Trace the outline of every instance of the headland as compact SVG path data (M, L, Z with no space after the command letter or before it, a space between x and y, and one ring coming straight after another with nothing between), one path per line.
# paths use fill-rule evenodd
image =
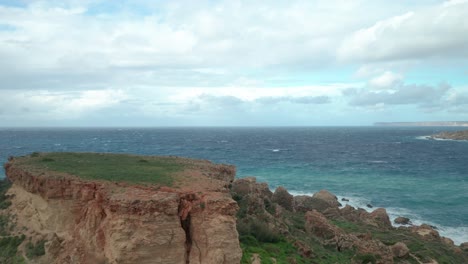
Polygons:
M2 263L97 263L170 263L184 264L225 263L401 263L468 263L468 244L455 245L449 238L440 236L436 228L428 225L414 226L409 219L398 219L399 227L393 226L384 208L376 208L371 212L349 206L342 206L335 195L323 190L311 196L292 196L283 186L272 191L266 183L258 183L254 177L235 179L235 167L206 161L174 157L161 157L90 153L35 153L22 157L11 157L5 166L8 182L2 183L1 202L1 232L0 245Z

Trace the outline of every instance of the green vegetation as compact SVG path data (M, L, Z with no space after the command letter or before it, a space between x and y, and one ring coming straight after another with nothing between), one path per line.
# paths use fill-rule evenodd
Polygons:
M118 154L82 153L40 153L34 152L30 156L16 159L15 162L25 169L38 173L54 172L63 173L80 177L86 179L97 180L120 181L132 183L145 183L169 186L173 184L175 174L185 169L185 164L172 157L149 157Z
M45 255L45 245L46 241L44 240L40 240L34 244L29 241L26 245L25 250L26 256L30 259Z
M0 210L8 208L11 204L11 203L7 198L6 193L9 188L10 188L11 184L7 179L1 179L0 182Z
M25 263L24 259L21 256L17 255L18 251L18 246L24 241L25 237L26 236L22 235L20 236L16 236L4 237L0 239L0 263L9 263L16 264Z
M296 248L290 243L284 240L278 241L274 243L264 242L259 242L254 236L248 235L246 236L241 236L240 241L243 252L243 256L241 260L241 264L250 264L253 254L258 254L263 264L284 263L298 263L296 264L309 263L303 257L299 255ZM277 261L273 262L272 258L273 258Z

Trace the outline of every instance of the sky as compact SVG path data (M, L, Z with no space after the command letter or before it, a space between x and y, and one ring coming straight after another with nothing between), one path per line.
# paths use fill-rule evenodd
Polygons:
M468 1L403 0L393 1L369 0L246 1L234 0L221 1L65 0L50 1L0 0L0 127L77 126L119 126L331 126L371 125L375 122L432 121L468 121Z

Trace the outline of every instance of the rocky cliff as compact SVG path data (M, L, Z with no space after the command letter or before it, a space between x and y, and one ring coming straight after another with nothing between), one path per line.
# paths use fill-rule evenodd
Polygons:
M6 211L14 223L11 234L23 234L26 243L36 245L42 242L45 251L43 256L34 257L23 256L27 261L37 263L175 263L179 264L230 263L239 263L241 258L235 215L238 209L236 202L230 196L228 186L234 180L235 168L231 166L213 164L209 162L175 158L171 161L184 165L184 169L177 173L176 181L170 186L154 185L147 183L140 184L99 180L89 180L69 174L64 171L46 171L25 161L33 157L13 158L5 165L6 175L13 184L7 194L10 199L11 204ZM57 162L40 153L37 158L41 162Z

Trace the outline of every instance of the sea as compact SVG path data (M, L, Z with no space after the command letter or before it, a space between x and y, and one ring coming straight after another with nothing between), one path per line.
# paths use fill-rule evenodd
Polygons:
M211 160L217 163L234 164L237 168L237 177L255 176L259 182L267 182L272 190L283 185L293 194L312 194L322 189L329 190L340 198L346 198L350 201L341 203L364 208L370 211L378 207L385 207L392 220L398 216L409 217L414 224L426 223L437 227L441 235L449 237L457 244L468 241L468 141L438 140L428 139L428 135L444 131L461 130L456 127L180 127L176 128L0 128L0 162L5 163L9 156L20 156L35 152L101 152L152 155L172 155ZM6 177L2 168L0 178Z

